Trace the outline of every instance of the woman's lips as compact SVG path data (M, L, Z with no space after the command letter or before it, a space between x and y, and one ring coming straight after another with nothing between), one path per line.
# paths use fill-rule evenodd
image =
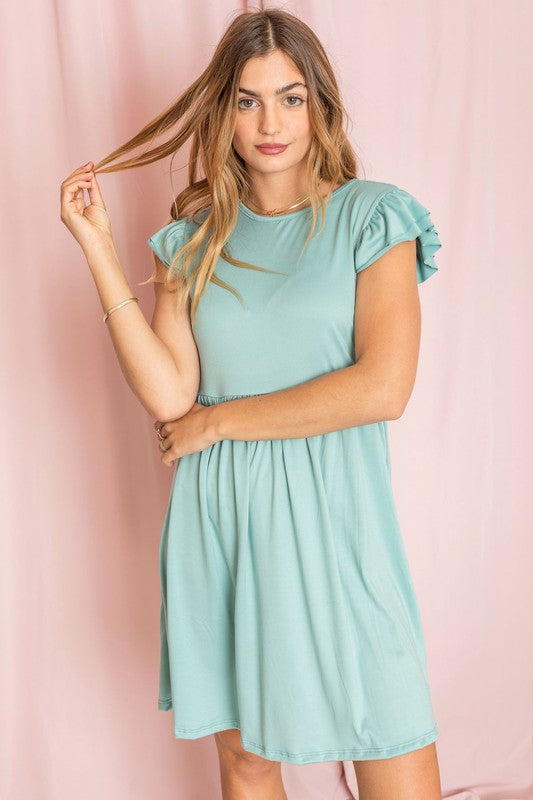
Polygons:
M276 154L281 153L286 149L288 145L273 146L265 145L257 146L255 147L264 154L272 155Z

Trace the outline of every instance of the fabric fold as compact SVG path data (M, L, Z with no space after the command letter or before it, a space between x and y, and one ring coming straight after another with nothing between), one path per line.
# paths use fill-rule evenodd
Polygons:
M417 253L417 283L422 283L438 269L433 256L442 245L428 210L412 195L399 187L394 187L379 198L367 222L364 226L355 249L355 265L356 273L362 271L396 244L400 242L416 239Z

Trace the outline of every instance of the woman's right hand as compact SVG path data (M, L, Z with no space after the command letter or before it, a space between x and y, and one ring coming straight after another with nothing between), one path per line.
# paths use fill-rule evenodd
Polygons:
M92 168L94 163L90 161L85 165L74 170L61 184L61 220L86 252L101 241L107 242L112 241L111 224L101 192ZM88 190L89 204L86 206L83 190Z

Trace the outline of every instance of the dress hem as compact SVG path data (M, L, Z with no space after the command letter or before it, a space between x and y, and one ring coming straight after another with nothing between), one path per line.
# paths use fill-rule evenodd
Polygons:
M241 736L241 742L244 749L270 760L297 764L314 763L332 761L365 760L382 759L404 754L418 749L437 740L440 732L436 724L431 730L420 736L402 743L382 748L344 748L332 750L301 753L295 753L273 749L268 749L256 743ZM239 729L239 720L235 718L230 718L195 728L174 728L174 735L176 739L195 739L207 736L217 732L233 728ZM165 711L172 710L172 700L158 702L158 709Z

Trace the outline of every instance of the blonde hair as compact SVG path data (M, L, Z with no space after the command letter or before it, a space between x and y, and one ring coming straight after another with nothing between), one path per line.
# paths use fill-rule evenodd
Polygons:
M182 298L186 297L194 280L196 284L192 297L192 320L210 280L241 297L237 291L212 273L220 256L235 266L270 272L276 271L234 259L228 252L226 243L237 221L240 199L252 190L245 163L232 146L237 109L239 80L244 66L249 59L280 50L290 57L303 76L308 89L308 112L313 135L307 158L307 175L312 211L312 224L302 252L315 232L319 206L323 225L325 208L335 185L357 177L356 156L344 130L344 122L350 119L342 103L334 71L318 38L306 24L289 12L276 8L242 12L235 17L222 36L206 69L177 99L128 141L95 165L95 172L112 172L152 163L178 151L191 136L192 141L188 170L188 186L176 196L171 208L171 221L190 216L199 228L175 253L164 282L172 292L169 283L177 276ZM104 169L105 165L142 145L149 141L149 149L141 154ZM180 122L180 128L161 144L151 148L152 140ZM317 191L321 180L333 183L325 199ZM210 211L200 223L195 217L209 207ZM199 251L201 256L193 268L189 269ZM200 163L205 177L198 174ZM154 274L145 283L155 280Z

